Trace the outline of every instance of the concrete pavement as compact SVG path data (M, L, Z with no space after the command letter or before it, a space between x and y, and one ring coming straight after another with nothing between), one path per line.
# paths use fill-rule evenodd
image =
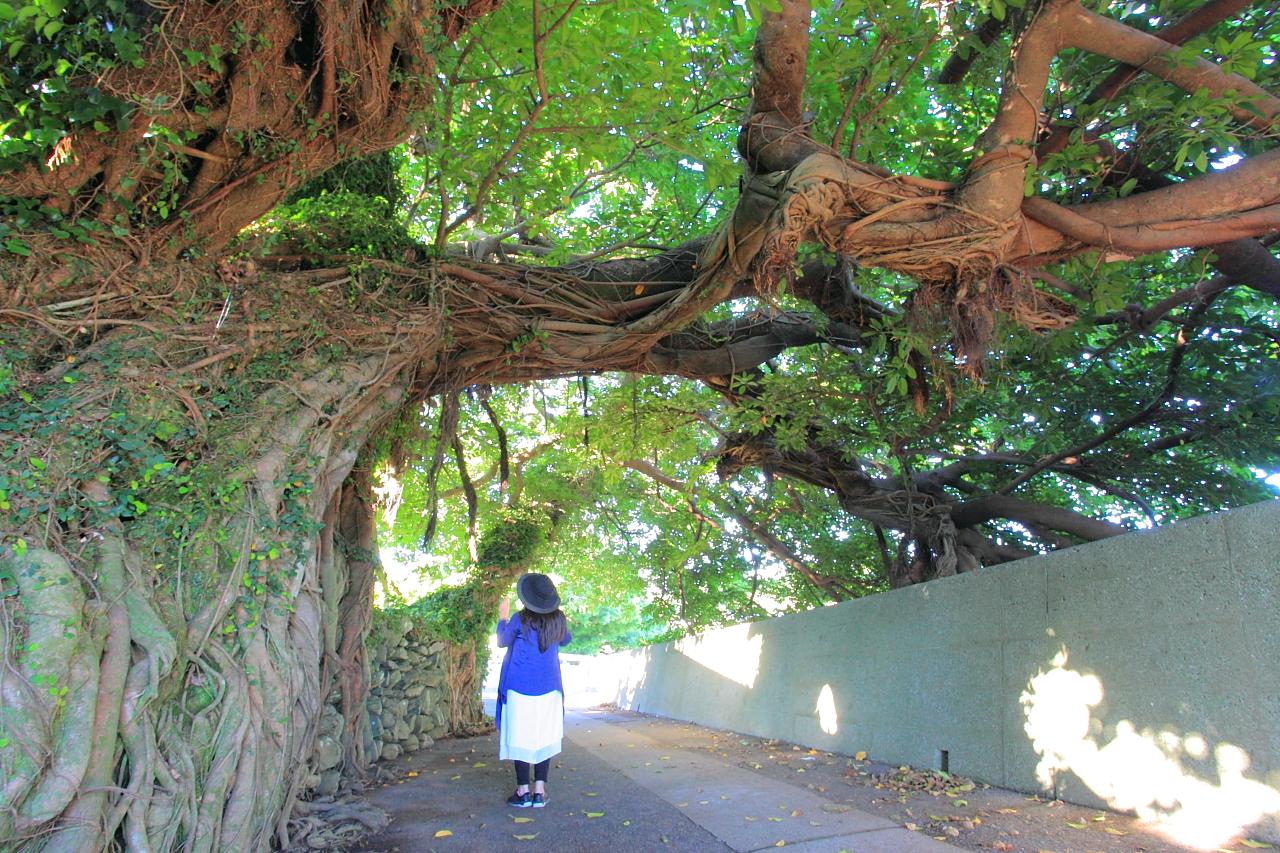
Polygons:
M902 827L893 821L830 801L804 788L720 761L711 753L662 742L661 732L643 732L622 724L628 717L594 709L567 712L565 750L554 763L548 788L549 802L545 809L513 809L503 802L515 785L509 763L497 761L495 736L448 741L395 762L396 782L371 792L369 799L392 814L392 826L357 848L375 853L422 851L520 851L542 846L566 853L616 849L740 853L783 848L811 853L944 853L957 849Z

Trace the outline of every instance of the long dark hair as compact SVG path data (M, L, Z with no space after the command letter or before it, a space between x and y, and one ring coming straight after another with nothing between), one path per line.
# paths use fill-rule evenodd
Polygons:
M547 614L533 612L526 607L519 611L520 623L527 628L537 632L540 651L545 652L548 648L559 645L567 631L567 624L564 612L559 609Z

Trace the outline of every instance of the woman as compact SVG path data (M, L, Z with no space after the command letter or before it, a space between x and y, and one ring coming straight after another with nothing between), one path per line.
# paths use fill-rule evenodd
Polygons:
M546 785L550 759L560 752L563 735L563 688L557 649L571 640L554 583L545 574L531 573L521 577L517 583L517 593L525 608L508 620L510 607L505 595L499 606L497 646L507 649L499 678L496 720L499 730L500 760L513 760L518 786L508 801L511 806L540 808L546 805ZM530 767L533 771L532 793L530 787Z

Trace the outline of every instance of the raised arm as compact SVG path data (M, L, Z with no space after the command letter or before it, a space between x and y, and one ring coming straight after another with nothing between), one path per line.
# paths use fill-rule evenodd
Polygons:
M518 615L509 619L500 619L497 625L497 643L500 648L509 647L514 641L519 631L520 625L520 621Z

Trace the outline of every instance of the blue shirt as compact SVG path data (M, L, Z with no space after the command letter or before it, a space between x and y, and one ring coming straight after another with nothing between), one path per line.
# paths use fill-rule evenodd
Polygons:
M529 696L543 695L555 691L564 693L558 653L559 647L570 643L571 635L567 628L559 645L553 645L543 651L539 648L538 630L524 627L517 613L508 620L500 620L497 625L497 645L506 650L500 673L498 688L497 719L500 726L502 707L506 701L506 691L510 690Z

